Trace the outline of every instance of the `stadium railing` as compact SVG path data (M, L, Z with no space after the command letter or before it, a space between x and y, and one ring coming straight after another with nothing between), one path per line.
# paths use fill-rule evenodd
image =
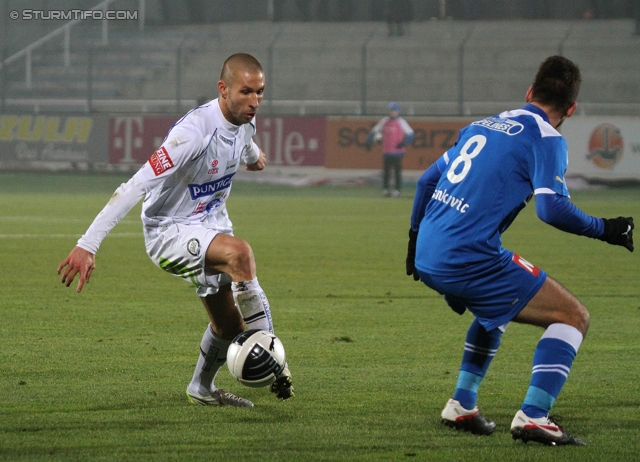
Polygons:
M15 53L5 59L0 59L0 70L5 66L25 57L25 85L29 90L32 86L32 52L62 34L63 34L63 60L65 68L70 66L71 34L71 29L82 21L82 19L73 19L62 26L54 30ZM139 8L137 12L138 27L142 30L144 29L145 3L146 0L138 0L139 4ZM107 7L118 0L104 0L86 11L106 11ZM105 20L101 22L101 27L102 45L108 45L108 29L109 21Z
M10 111L33 113L61 112L100 113L181 113L196 106L196 101L191 99L155 99L151 100L129 99L105 99L91 100L80 98L55 98L45 99L15 98L5 100L6 109ZM264 100L260 115L335 116L352 117L382 115L387 113L388 101L366 101L366 114L362 114L362 101L302 100ZM523 105L523 101L485 102L464 101L462 115L460 111L460 103L456 101L399 101L406 117L442 117L479 116L493 114ZM593 103L579 103L576 115L601 115L634 116L640 115L640 103Z

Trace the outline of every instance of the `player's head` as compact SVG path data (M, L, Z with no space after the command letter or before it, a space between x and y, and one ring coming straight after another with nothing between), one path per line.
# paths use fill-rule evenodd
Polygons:
M239 53L231 56L224 62L218 84L218 88L220 96L220 106L224 116L230 122L236 125L241 125L252 121L262 100L265 86L265 78L262 66L253 56L243 53Z
M556 112L562 117L566 116L569 111L573 112L580 87L581 81L581 74L578 66L568 59L561 56L551 56L542 62L537 72L532 85L528 93L528 100L547 107Z
M390 114L391 117L394 118L398 117L400 112L400 107L398 103L396 102L392 102L390 103L389 103L388 107Z

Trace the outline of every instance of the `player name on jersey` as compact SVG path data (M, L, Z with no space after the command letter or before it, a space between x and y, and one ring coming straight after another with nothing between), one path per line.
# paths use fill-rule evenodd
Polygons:
M442 190L437 190L433 193L432 198L445 204L451 206L451 208L455 209L461 213L465 213L469 207L469 204L463 204L464 198L459 199L455 197L448 193L446 189Z

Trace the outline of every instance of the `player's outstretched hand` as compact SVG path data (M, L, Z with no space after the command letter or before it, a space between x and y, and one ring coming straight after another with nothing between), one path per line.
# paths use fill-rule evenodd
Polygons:
M64 269L61 280L62 283L69 287L79 272L80 275L78 285L76 291L79 293L82 289L85 282L89 283L90 277L95 267L95 255L80 247L76 246L59 266L57 271L59 276Z
M416 247L418 232L414 231L410 227L409 232L409 239L407 256L406 261L406 271L407 275L412 276L415 281L418 281L420 277L416 268L415 267L415 263Z
M603 219L604 223L604 233L599 239L613 245L623 246L633 253L634 248L633 243L633 236L634 223L632 217L624 217L620 216L620 217L609 219Z

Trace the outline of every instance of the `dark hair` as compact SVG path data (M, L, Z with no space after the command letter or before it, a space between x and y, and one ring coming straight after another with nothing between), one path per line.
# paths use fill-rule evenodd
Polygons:
M559 112L564 112L576 101L581 82L581 75L578 66L568 59L561 56L551 56L544 60L541 64L537 72L532 85L532 101L548 106Z

